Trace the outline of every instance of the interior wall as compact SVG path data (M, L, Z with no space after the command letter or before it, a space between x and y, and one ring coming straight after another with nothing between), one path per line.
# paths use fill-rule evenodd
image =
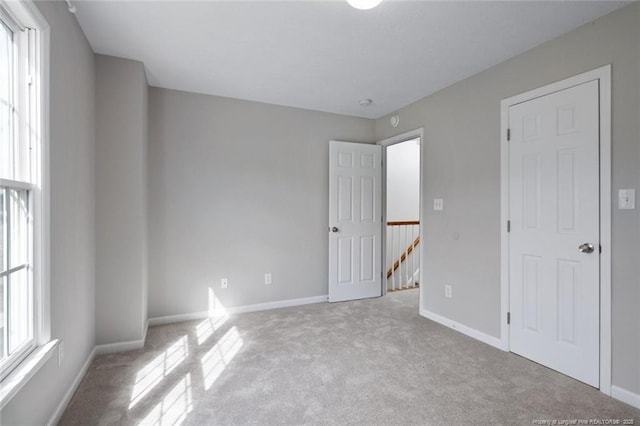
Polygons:
M423 258L422 307L492 336L500 335L500 218L500 100L608 64L612 64L612 137L613 201L619 188L638 188L640 181L640 3L635 3L399 110L400 126L395 129L390 126L388 116L376 120L376 138L380 140L424 126L423 175L422 183L425 235ZM640 234L640 210L619 210L612 205L612 328L612 383L631 392L640 393L640 296L639 284ZM444 198L444 212L433 212L433 198ZM444 284L453 285L453 299L444 298ZM459 241L452 237L455 232L459 233Z
M150 263L149 316L153 317L207 311L209 287L224 306L229 307L326 295L328 283L328 142L332 139L372 143L374 139L372 120L150 87L149 146L149 241ZM264 285L264 275L272 272L273 284ZM221 289L220 280L228 277L228 288Z
M408 221L419 220L420 182L420 147L419 142L412 140L388 146L386 149L386 163L387 176L386 185L387 221Z
M47 423L89 356L95 345L95 283L94 279L95 257L95 180L94 176L95 154L95 128L94 55L74 16L69 13L64 2L38 2L37 6L51 27L50 68L50 192L51 221L50 225L51 263L51 338L63 339L65 352L60 368L55 355L36 374L0 413L1 423L9 425L42 425Z
M96 230L96 344L123 342L142 339L145 333L146 316L147 202L147 94L148 88L144 66L141 62L104 55L96 55Z

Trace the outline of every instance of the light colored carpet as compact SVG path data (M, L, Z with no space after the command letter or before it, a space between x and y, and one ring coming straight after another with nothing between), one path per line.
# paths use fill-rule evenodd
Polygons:
M366 424L370 425L453 424L533 424L535 420L635 419L635 424L640 424L640 410L609 398L595 389L515 355L500 351L418 316L418 290L393 293L383 298L333 304L321 304L230 316L227 320L194 321L150 328L145 349L96 357L59 424L66 425L156 424L231 425Z

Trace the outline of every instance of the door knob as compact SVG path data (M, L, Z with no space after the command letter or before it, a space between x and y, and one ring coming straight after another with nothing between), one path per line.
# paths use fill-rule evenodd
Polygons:
M591 253L594 251L594 247L592 244L588 243L584 243L578 247L578 250L582 253Z
M334 233L339 231L339 230L338 228L334 226L334 227L331 228L331 232L335 232Z

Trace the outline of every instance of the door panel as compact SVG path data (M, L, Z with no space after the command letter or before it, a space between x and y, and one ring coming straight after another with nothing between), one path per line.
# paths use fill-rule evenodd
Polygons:
M361 211L360 220L363 223L373 223L375 220L375 215L376 211L375 204L378 201L375 193L376 189L376 179L372 176L364 176L360 178L360 213ZM381 183L377 182L378 186Z
M598 81L593 81L509 107L509 126L511 134L509 145L509 212L511 231L509 235L510 327L510 348L514 352L594 386L599 386L599 117ZM579 252L578 247L584 243L593 244L594 253Z
M524 290L523 294L524 318L524 327L528 330L534 332L540 332L541 328L540 324L542 315L541 309L542 305L541 301L542 295L541 272L541 258L536 256L529 256L525 255L523 258L523 283Z
M353 238L349 237L338 237L338 284L347 284L353 282L353 266L354 262L353 249Z
M340 301L381 296L381 147L375 145L330 141L329 238L329 301Z
M360 281L367 282L375 281L375 269L376 265L375 256L375 238L371 236L365 236L360 238L360 251L361 255L360 264Z

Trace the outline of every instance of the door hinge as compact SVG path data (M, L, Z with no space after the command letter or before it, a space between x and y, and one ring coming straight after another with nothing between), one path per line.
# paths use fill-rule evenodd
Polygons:
M602 251L602 247L599 243L599 252L601 255Z
M510 312L508 312L507 315L507 324L510 325Z
M507 141L510 141L510 137L511 133L510 132L510 128L508 128L507 131Z
M510 220L507 220L507 231L509 234L511 227L511 225Z

